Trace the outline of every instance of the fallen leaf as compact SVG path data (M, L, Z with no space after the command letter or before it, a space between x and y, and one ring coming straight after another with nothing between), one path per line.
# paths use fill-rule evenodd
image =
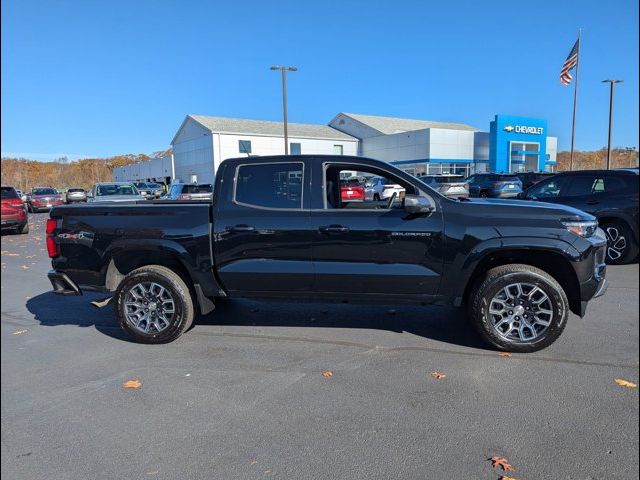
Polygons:
M511 466L506 458L497 456L496 456L489 458L492 463L492 467L495 468L499 468L499 467L506 471L515 471L515 468Z
M499 480L517 480L516 478L512 477L505 476L501 476Z
M31 268L26 265L22 265L21 268L26 270L27 269L28 269Z
M504 358L512 357L512 354L507 352L502 352L497 355L500 357L506 357Z
M328 370L327 371L323 371L322 374L323 377L332 377L333 373L332 371Z
M435 372L431 373L432 378L441 379L446 377L446 374L445 374L438 372Z
M130 381L123 382L122 386L125 388L140 389L142 385L142 383L138 380L128 380Z
M13 332L13 335L18 335L22 334L29 333L29 330L27 329L23 329L19 330L15 330L17 331Z
M615 379L615 381L618 385L630 388L637 388L637 384L626 380L620 379Z

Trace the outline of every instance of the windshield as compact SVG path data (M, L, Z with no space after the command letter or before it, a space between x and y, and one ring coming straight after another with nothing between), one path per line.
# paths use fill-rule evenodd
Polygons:
M56 190L52 188L36 188L32 190L32 194L35 195L53 195L58 194Z
M13 187L2 187L1 190L1 199L16 199L19 197Z
M97 188L97 196L103 196L126 195L138 195L138 192L134 185L130 184L111 184L107 185L99 185Z

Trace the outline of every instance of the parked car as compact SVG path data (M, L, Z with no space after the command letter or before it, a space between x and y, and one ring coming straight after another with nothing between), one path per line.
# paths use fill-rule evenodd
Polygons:
M43 211L49 211L52 207L64 204L64 200L61 194L56 189L49 187L37 187L32 188L27 200L28 210L35 213Z
M357 179L348 179L346 180L341 180L341 197L342 201L360 202L364 201L365 197L365 189Z
M596 217L608 240L607 255L607 262L611 264L620 264L632 261L638 256L639 247L639 180L638 169L622 169L620 170L591 170L564 172L555 175L540 182L526 190L519 197L523 199L568 205L589 213Z
M365 201L377 201L390 199L393 195L395 193L398 200L403 198L406 192L402 186L395 183L392 180L378 176L378 177L371 177L365 185Z
M47 246L53 269L48 275L56 293L77 295L88 289L112 292L114 311L122 328L141 343L162 343L176 339L192 325L196 309L207 315L219 300L229 297L268 298L295 301L307 299L392 304L400 302L465 305L474 325L486 340L499 349L522 352L538 351L557 339L569 320L569 310L583 317L588 301L606 290L606 239L594 216L567 206L522 201L459 199L445 198L414 177L383 161L347 156L279 156L227 159L218 168L213 202L138 202L124 209L106 203L89 208L71 205L54 208L46 225ZM328 198L329 185L339 185L341 169L371 172L405 189L403 202L341 202L339 188ZM290 188L290 178L301 178L297 188Z
M172 183L166 195L162 197L162 199L169 200L211 200L213 195L213 184L200 184L178 183Z
M84 188L69 188L66 193L66 204L74 203L87 202L87 194Z
M422 175L417 177L422 181L438 192L446 196L455 197L469 197L469 186L463 175L445 174L440 175Z
M520 172L515 175L521 180L522 184L522 189L525 190L530 187L544 179L554 175L554 173L550 172Z
M141 182L136 182L134 184L142 196L146 199L159 199L163 192L163 189L161 185L157 183Z
M2 230L12 230L18 233L25 234L29 232L28 216L26 206L18 194L14 187L1 185L1 205L0 222Z
M144 199L133 184L128 182L101 182L95 184L88 196L88 202L94 203L99 202L130 202Z
M486 197L507 198L517 197L522 191L522 183L518 177L514 174L494 173L478 173L467 178L467 182L469 186L470 196L486 198Z

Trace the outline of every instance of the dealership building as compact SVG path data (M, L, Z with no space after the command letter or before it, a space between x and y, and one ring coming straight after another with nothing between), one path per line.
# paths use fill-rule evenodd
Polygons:
M359 155L385 161L413 174L459 173L467 176L473 173L481 172L554 171L556 162L557 138L547 135L547 121L542 119L497 114L490 123L488 131L460 123L397 118L347 113L339 113L327 125L288 123L289 154L318 154ZM284 154L283 123L276 122L194 115L186 115L171 143L174 155L114 169L114 181L156 181L166 183L172 181L212 183L219 163L227 158Z

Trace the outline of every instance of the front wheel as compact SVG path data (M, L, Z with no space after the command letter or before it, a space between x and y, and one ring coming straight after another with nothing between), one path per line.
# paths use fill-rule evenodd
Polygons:
M637 255L638 246L634 244L632 232L626 225L620 222L605 221L601 227L604 231L607 239L606 263L616 265L627 263Z
M137 269L129 273L120 284L116 293L116 314L121 327L130 335L138 341L150 344L168 343L176 339L191 326L194 318L194 306L190 290L182 278L175 272L165 267L157 265L149 265Z
M491 269L475 291L471 293L471 305L470 314L475 327L483 338L498 349L513 352L532 352L540 350L550 345L560 336L566 325L569 312L569 304L564 290L556 280L544 271L529 265L511 264Z

